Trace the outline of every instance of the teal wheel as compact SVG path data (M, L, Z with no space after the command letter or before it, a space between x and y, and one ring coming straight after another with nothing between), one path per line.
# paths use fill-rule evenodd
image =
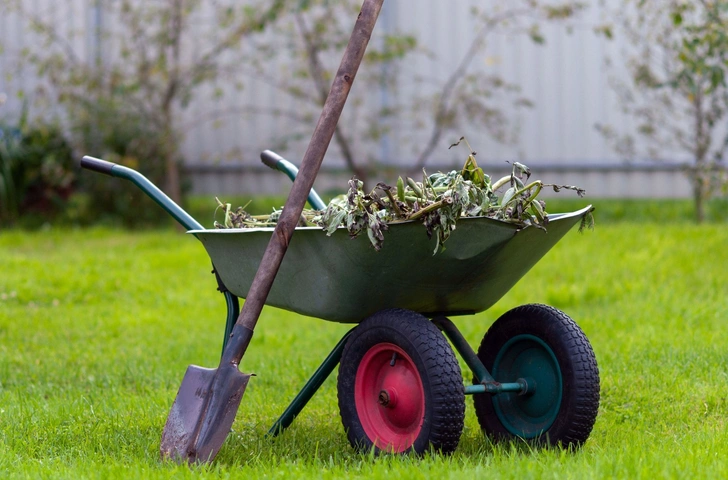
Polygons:
M478 356L496 381L506 383L526 381L527 391L520 393L480 394L474 396L474 405L478 420L485 434L497 440L519 437L538 443L568 447L577 446L586 441L595 423L599 402L599 374L594 353L585 335L572 319L557 309L544 305L526 305L511 310L498 319L487 332L478 351Z

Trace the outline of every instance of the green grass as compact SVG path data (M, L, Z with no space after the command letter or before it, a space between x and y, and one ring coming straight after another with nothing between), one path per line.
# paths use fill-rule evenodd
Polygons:
M493 445L482 437L469 399L465 429L458 451L452 456L374 458L352 452L339 421L334 377L330 378L289 430L275 440L265 439L265 432L348 327L266 307L241 369L257 373L247 389L232 432L212 466L189 468L158 460L159 440L169 408L188 364L217 366L226 308L211 276L208 256L194 238L172 231L125 232L107 229L0 232L0 478L483 478L727 478L728 469L728 225L719 223L697 226L685 221L648 221L649 215L634 222L597 215L597 230L580 235L573 231L490 311L456 321L471 344L477 345L490 324L505 311L522 303L543 302L564 310L582 326L594 348L600 368L602 400L596 424L589 441L577 452L531 448L519 443Z

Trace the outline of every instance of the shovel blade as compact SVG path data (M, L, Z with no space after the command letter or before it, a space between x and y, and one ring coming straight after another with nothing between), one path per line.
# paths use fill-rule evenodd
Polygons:
M162 457L182 463L208 462L214 458L224 442L230 430L251 374L242 374L235 365L226 365L214 370L191 365L187 370L169 414L162 436L160 450Z

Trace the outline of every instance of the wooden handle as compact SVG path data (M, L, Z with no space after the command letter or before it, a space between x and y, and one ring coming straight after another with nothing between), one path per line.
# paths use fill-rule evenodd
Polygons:
M364 0L363 5L316 127L302 161L301 167L252 283L242 310L223 357L220 364L229 362L237 365L245 352L254 328L257 322L291 239L332 137L361 62L383 4L383 0ZM248 337L248 341L235 341L236 331Z

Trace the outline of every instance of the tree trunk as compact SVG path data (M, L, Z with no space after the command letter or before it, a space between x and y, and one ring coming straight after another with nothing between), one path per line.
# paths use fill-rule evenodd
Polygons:
M165 114L165 124L164 128L162 153L164 157L164 175L165 179L164 184L165 193L177 204L181 204L182 198L182 193L180 176L180 167L178 162L177 147L175 133L173 127L170 108Z
M705 221L705 212L706 186L704 180L704 172L698 168L694 173L693 178L693 193L695 212L695 217L696 223L700 224Z
M172 13L169 24L170 51L168 60L171 65L169 78L162 105L164 120L163 130L164 134L163 140L164 144L165 186L170 197L175 203L180 204L182 200L180 173L177 155L178 151L173 118L174 100L179 90L180 74L181 39L184 28L183 19L183 0L173 0L172 7Z
M329 88L325 79L325 70L319 58L320 50L320 46L314 41L314 37L308 28L302 15L297 12L295 19L306 48L309 72L319 96L320 106L324 106L327 100L329 93ZM356 178L364 183L366 189L369 173L367 168L363 166L359 166L355 161L353 152L349 141L344 133L342 125L340 124L336 126L333 139L339 147L347 166Z
M176 204L181 204L182 199L180 175L179 165L176 160L176 155L172 152L165 152L165 192Z
M705 124L706 120L703 104L703 96L699 90L694 96L695 120L695 140L696 138L694 168L692 173L693 193L695 208L695 219L698 224L703 223L705 216L705 200L707 196L706 167L706 158L710 144L710 130L706 128Z

